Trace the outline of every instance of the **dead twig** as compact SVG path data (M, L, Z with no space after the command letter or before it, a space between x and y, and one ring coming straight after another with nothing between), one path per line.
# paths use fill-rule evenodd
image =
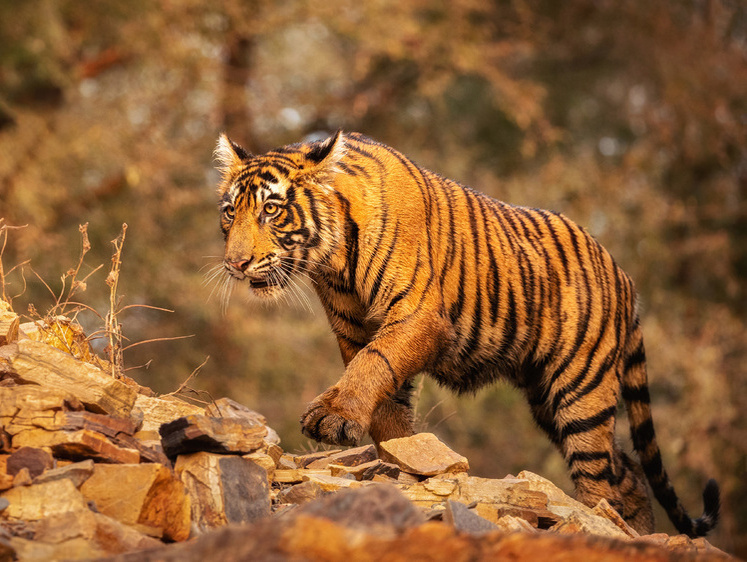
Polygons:
M144 344L163 341L171 341L175 340L186 339L194 337L194 334L190 335L178 336L170 337L166 337L156 338L145 340L139 341L131 344L121 349L122 352L126 351L134 347Z
M0 289L2 292L2 299L10 304L11 304L12 298L9 299L6 290L6 276L23 264L20 264L12 268L7 272L5 272L2 259L7 243L9 230L18 230L26 227L28 225L18 226L7 225L4 218L0 218L0 238L3 242L0 246ZM24 279L24 291L25 289L25 277ZM29 262L24 262L25 264Z
M107 347L112 376L118 379L123 367L123 357L121 343L122 339L121 326L117 319L117 289L122 262L121 258L127 229L127 224L123 222L121 234L112 243L114 246L114 253L112 257L112 267L106 279L106 283L110 289L110 307L105 320L105 328L108 335L109 343Z
M176 390L164 396L174 396L180 393L186 389L196 392L195 390L188 387L187 384L190 380L198 374L201 369L205 366L208 361L210 357L208 355L203 362L199 366L195 368L192 372L181 384Z

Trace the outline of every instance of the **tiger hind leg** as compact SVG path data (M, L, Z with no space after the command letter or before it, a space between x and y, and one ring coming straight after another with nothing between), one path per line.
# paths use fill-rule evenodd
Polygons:
M615 377L615 366L608 366L606 372L587 372L585 377L567 382L549 393L546 411L552 412L552 424L556 429L554 440L558 445L569 467L578 500L592 508L603 498L639 533L646 534L653 532L653 512L642 468L623 452L615 439L615 417L617 410L617 380L608 380Z

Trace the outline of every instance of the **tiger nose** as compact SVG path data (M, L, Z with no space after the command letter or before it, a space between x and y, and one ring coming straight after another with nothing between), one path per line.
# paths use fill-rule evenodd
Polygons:
M247 270L252 260L250 259L243 259L236 261L231 261L227 260L228 265L235 269L241 271L243 274Z

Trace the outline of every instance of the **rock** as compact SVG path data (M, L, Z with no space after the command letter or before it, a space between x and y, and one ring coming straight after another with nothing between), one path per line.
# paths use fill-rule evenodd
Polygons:
M204 452L178 456L175 468L191 499L191 513L193 528L198 533L229 523L239 523L253 521L270 515L270 497L266 471L251 460L236 456L227 456Z
M570 497L552 482L542 477L528 471L522 471L517 475L516 480L525 482L525 489L540 492L547 497L547 509L561 517L570 512L576 510L591 512L590 508Z
M263 439L267 432L266 427L256 421L240 418L217 418L200 415L190 415L161 426L159 430L162 440L164 453L170 458L174 458L180 454L203 451L219 453L250 453L255 451L263 445Z
M69 411L65 409L70 405L66 392L48 392L30 384L10 389L0 389L0 413L7 412L0 420L7 422L5 427L12 436L11 443L13 447L50 447L58 457L76 459L89 457L108 462L133 463L141 460L168 464L168 459L159 451L146 446L131 436L135 426L129 418L121 418L84 411Z
M298 504L296 505L304 504L319 498L325 493L317 482L307 481L299 484L296 484L279 492L277 496L277 501L281 503Z
M137 412L141 412L143 416L142 422L139 428L140 432L155 432L155 438L160 441L160 435L158 435L158 431L161 425L189 415L200 415L204 414L204 409L200 407L186 402L175 397L166 396L162 397L152 397L141 394L138 394L133 409L133 413Z
M331 471L328 469L313 470L295 469L276 469L275 474L274 481L280 483L299 483L311 476L319 475L320 476L331 476Z
M466 471L470 468L467 459L451 450L434 435L430 433L421 433L412 436L384 441L379 444L380 455L383 460L398 465L405 472L427 476L450 472L459 472Z
M348 528L365 530L372 533L399 531L424 523L424 518L420 511L399 492L396 487L386 484L372 484L363 488L352 490L342 490L301 507L296 513L309 516L322 517L341 524Z
M59 480L26 486L15 487L2 493L2 497L9 501L9 507L2 513L5 518L29 521L35 521L46 517L57 516L69 511L87 509L86 499L70 480Z
M263 415L227 397L223 397L209 404L205 409L205 415L221 418L246 419L250 420L262 425L266 425L267 421Z
M110 415L103 415L85 411L77 412L65 412L57 416L57 420L60 425L53 428L49 427L46 429L54 429L73 430L84 429L98 432L113 440L123 435L130 436L134 434L136 427L134 422L129 418L120 418Z
M265 446L276 445L280 444L280 437L273 429L266 425L267 423L266 418L261 414L229 398L224 397L216 400L206 407L205 412L207 415L215 417L224 417L251 420L266 426L267 433L264 438L265 442Z
M459 499L463 501L473 501L489 503L514 505L532 509L544 509L548 507L549 497L542 491L533 489L531 482L521 479L504 478L499 480L474 477L464 477L458 479L458 496L451 499Z
M5 432L11 437L20 431L37 427L48 427L52 429L59 427L58 416L60 412L83 410L83 406L71 391L67 390L42 387L35 385L22 385L10 387L0 387L0 424Z
M276 462L276 468L283 470L294 470L300 468L293 459L292 455L283 452Z
M17 472L13 478L13 487L28 486L32 484L32 479L28 468L24 467Z
M147 530L148 534L159 536L162 532L164 538L175 541L187 540L190 529L190 502L183 483L171 470L159 464L116 465L112 464L97 464L92 475L81 485L81 491L86 500L94 502L98 511L128 525Z
M23 468L28 469L30 478L34 478L40 475L46 470L54 467L54 459L50 453L42 449L29 447L21 447L8 457L6 463L6 473L14 476Z
M302 466L309 469L321 469L326 468L331 464L349 467L355 467L373 461L377 459L376 449L373 445L369 445L330 453L323 457L304 464Z
M443 515L443 520L459 531L475 535L481 535L497 529L495 524L483 518L462 503L451 500L446 501L446 509Z
M627 534L608 519L583 512L574 512L569 514L549 530L561 534L570 534L581 533L625 540L631 538Z
M103 435L94 431L83 429L75 431L48 431L44 429L31 429L17 433L13 438L13 445L17 447L45 447L51 449L55 457L76 460L89 458L105 462L127 464L140 462L141 454L137 449L124 448L116 445Z
M510 515L505 515L498 518L495 524L497 529L505 533L520 532L525 532L534 533L538 532L536 528L528 522L525 518L517 517Z
M91 364L77 359L68 353L61 351L43 343L30 340L21 340L17 343L15 352L10 356L11 375L17 382L41 385L48 389L58 389L71 393L91 411L99 413L110 414L122 418L128 418L137 396L137 390L112 377Z
M284 453L281 447L276 444L268 444L265 453L271 457L275 463L276 468L280 468L278 464Z
M0 426L0 453L6 453L11 452L12 448L12 439L10 435L6 432L2 426Z
M267 454L259 452L255 452L247 455L243 455L243 458L248 460L256 464L266 471L268 483L268 486L271 486L274 478L276 467L275 462L271 456Z
M366 467L361 476L360 480L371 480L375 477L380 476L384 476L396 480L398 479L401 472L400 468L396 465L384 462L379 459L359 466L364 466Z
M295 464L297 468L306 468L310 464L318 460L325 459L332 455L342 451L338 449L333 450L325 451L320 451L306 454L293 456L292 460Z
M602 499L592 510L594 514L607 519L617 526L620 529L630 538L636 538L640 536L638 532L627 524L627 523L617 511L610 505L606 499Z
M57 480L68 479L78 488L92 475L94 468L94 461L89 459L83 461L71 464L66 466L48 470L34 479L34 484L38 484Z
M19 319L18 315L2 306L6 304L5 301L0 301L0 346L1 346L13 343L18 340L19 330Z
M34 542L45 543L54 546L54 552L49 559L89 558L107 556L129 552L137 552L162 546L162 542L147 536L105 515L87 509L64 513L58 516L45 518L38 523L35 530Z
M386 463L379 459L374 460L355 466L347 466L335 464L331 464L327 465L333 476L353 475L358 481L367 480L371 480L377 475L383 475L396 480L401 471L398 466L390 463Z
M265 519L251 525L229 526L218 529L185 543L171 545L157 549L119 556L117 562L195 562L216 559L222 562L237 562L245 560L325 560L331 562L371 562L383 560L429 560L446 562L509 560L558 560L600 562L660 562L679 559L661 546L580 535L566 536L551 533L527 532L502 533L492 532L476 536L460 532L449 525L439 522L423 522L421 514L415 512L411 521L404 513L413 507L407 503L399 504L396 498L381 498L364 495L375 491L379 486L370 486L365 489L339 492L294 509L281 518ZM389 509L380 508L384 503Z
M304 475L304 481L313 482L317 484L324 492L335 492L342 489L360 487L362 484L353 477L337 477L329 475L318 474Z
M10 475L4 473L0 473L0 492L9 489L13 487L14 477Z

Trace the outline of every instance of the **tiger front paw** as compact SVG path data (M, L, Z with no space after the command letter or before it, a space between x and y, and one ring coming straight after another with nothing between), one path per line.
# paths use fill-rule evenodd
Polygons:
M346 418L332 411L325 396L321 395L311 403L301 418L302 431L304 435L317 441L330 444L346 446L354 446L363 438L365 431L364 427L358 422Z

